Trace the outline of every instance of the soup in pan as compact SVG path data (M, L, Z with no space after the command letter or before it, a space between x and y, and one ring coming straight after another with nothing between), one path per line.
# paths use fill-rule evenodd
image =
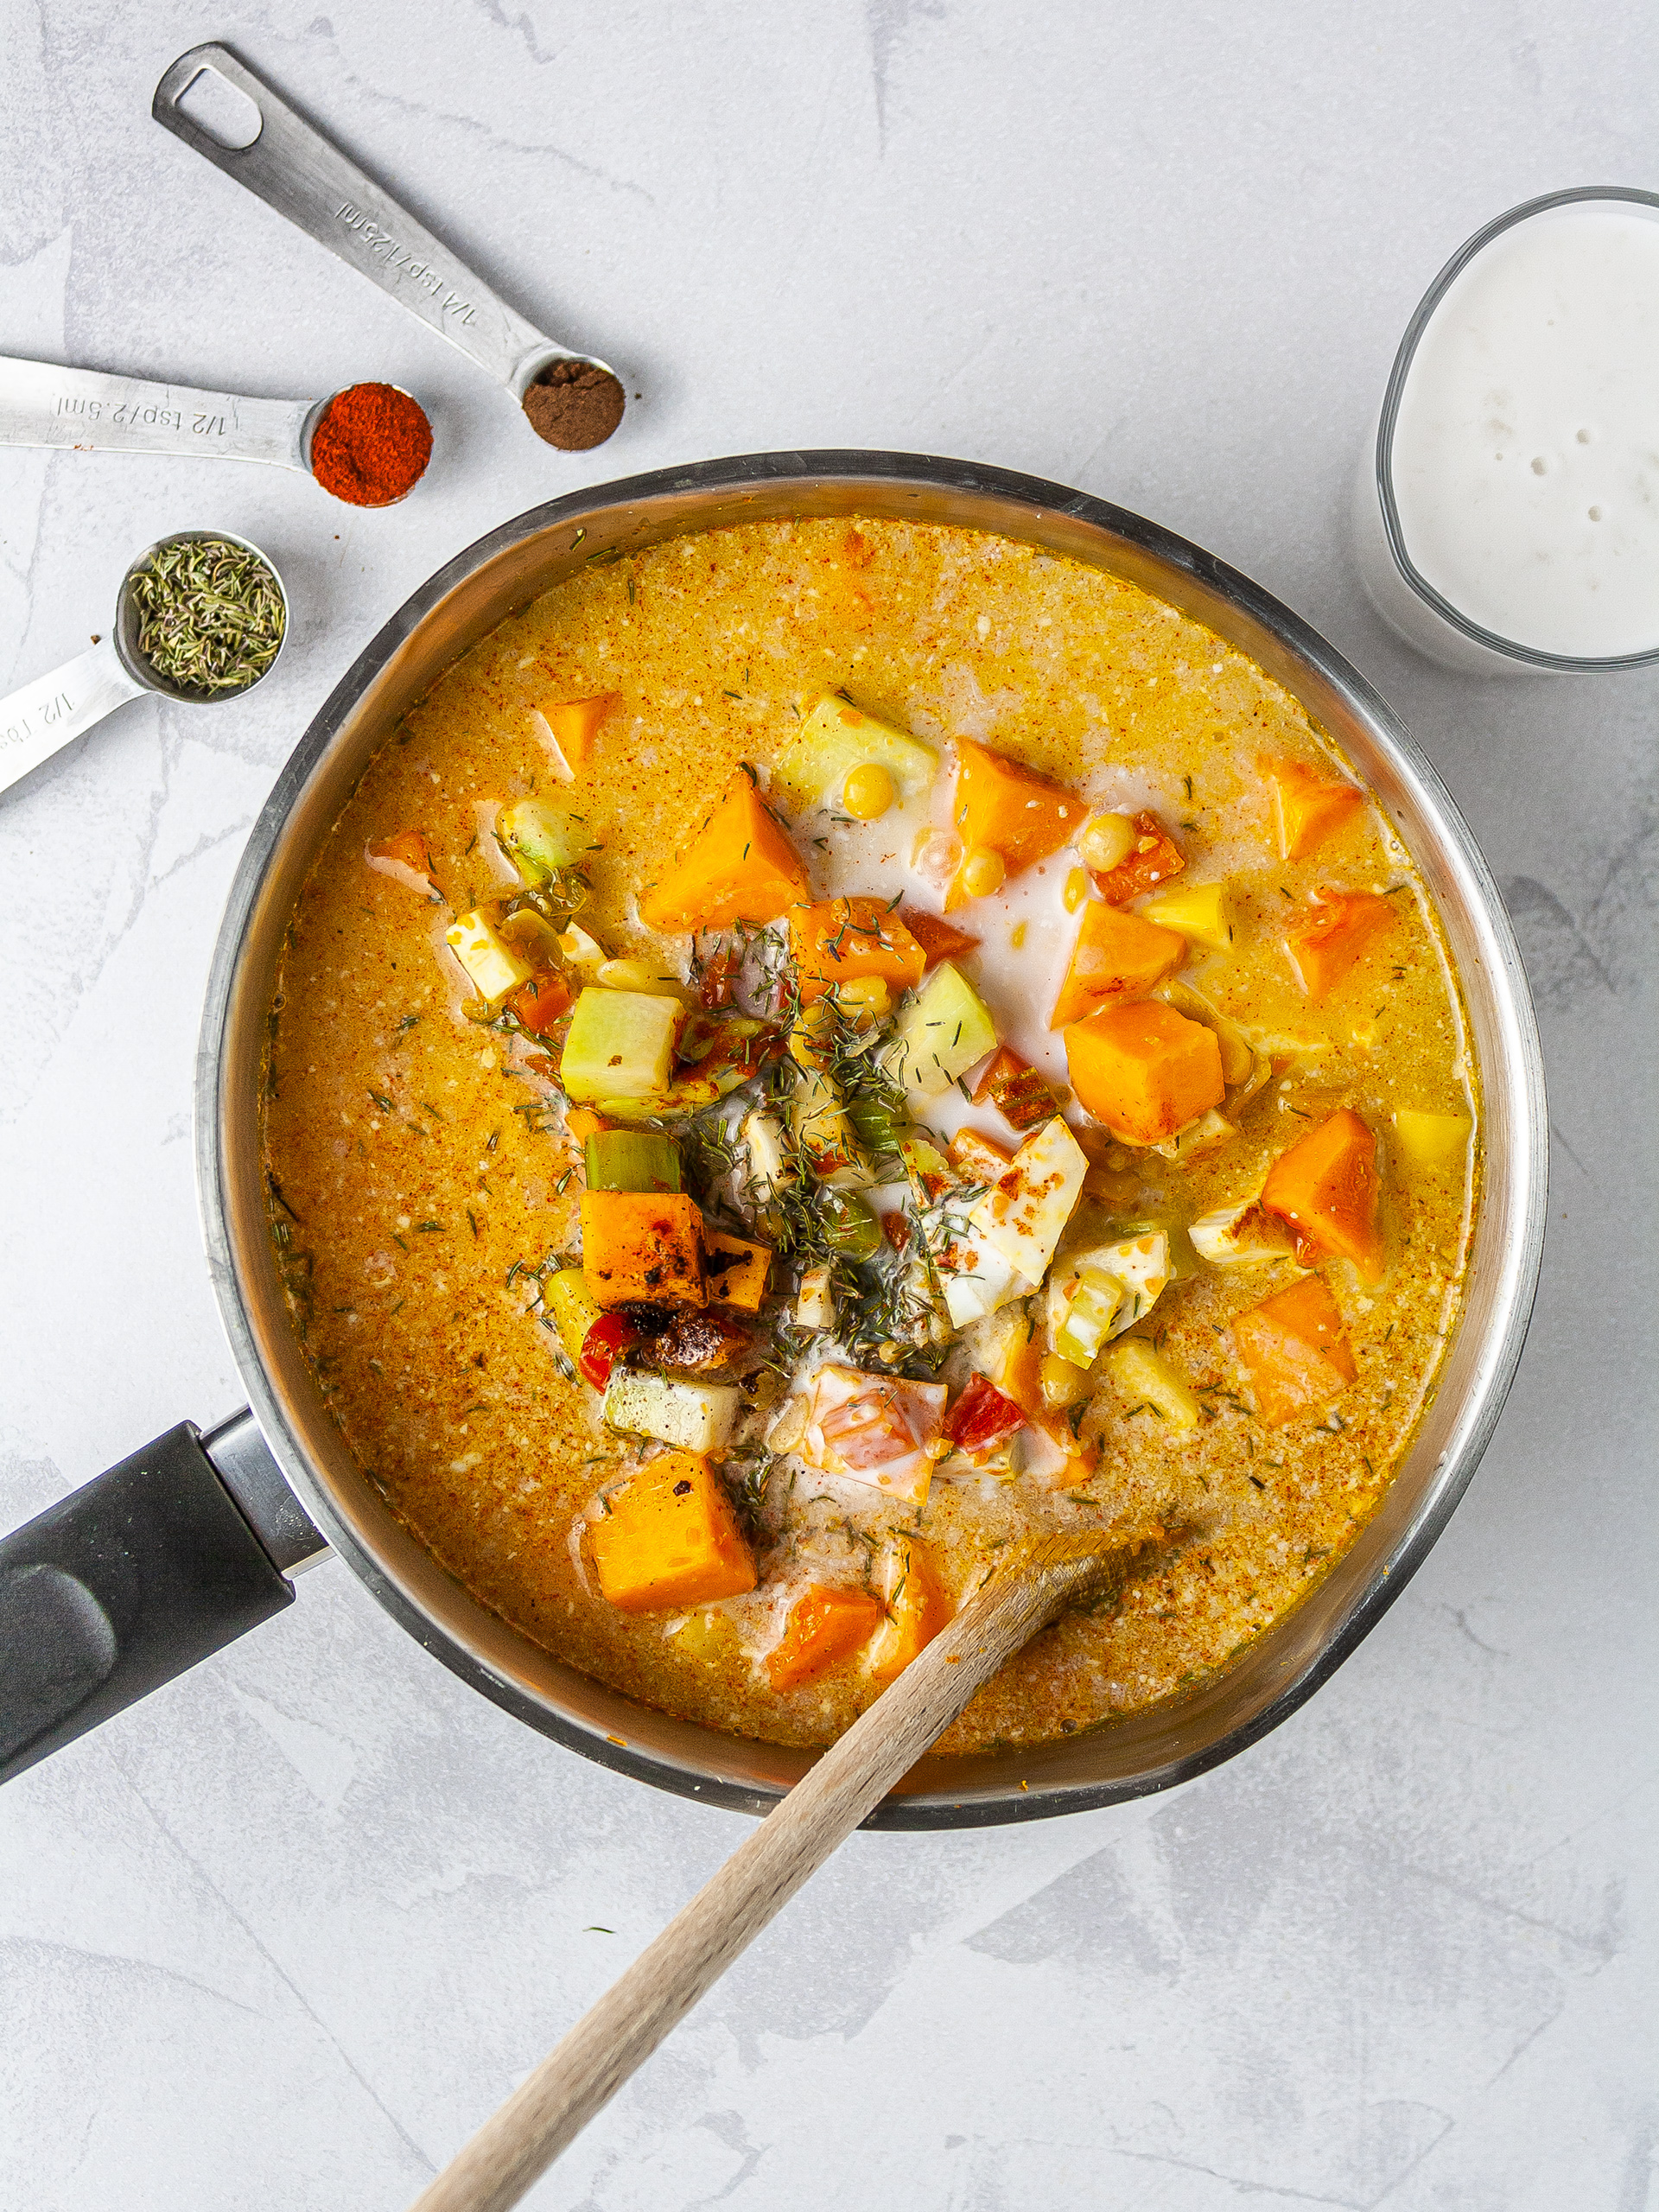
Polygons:
M904 1668L1012 1543L1035 1531L1101 1529L1123 1540L1127 1568L1111 1600L1050 1630L980 1693L940 1748L1048 1739L1178 1694L1295 1606L1376 1507L1413 1435L1456 1319L1479 1157L1474 1073L1454 975L1427 893L1377 804L1292 696L1198 623L1105 571L990 534L874 519L816 518L696 534L586 569L509 620L445 675L373 760L319 857L294 916L271 1019L266 1132L273 1233L305 1351L351 1450L406 1526L478 1599L537 1643L638 1699L726 1731L802 1746L828 1742Z

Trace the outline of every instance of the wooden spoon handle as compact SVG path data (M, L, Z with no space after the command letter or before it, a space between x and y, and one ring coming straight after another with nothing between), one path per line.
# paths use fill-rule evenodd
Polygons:
M995 1576L815 1765L480 2129L417 2200L411 2212L507 2212L798 1890L959 1714L976 1688L1087 1584L1099 1580L1112 1561L1098 1549L1050 1545Z

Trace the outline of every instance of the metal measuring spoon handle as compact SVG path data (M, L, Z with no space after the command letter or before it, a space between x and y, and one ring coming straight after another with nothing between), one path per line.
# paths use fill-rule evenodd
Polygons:
M192 454L281 465L309 473L307 423L321 404L312 400L284 401L246 397L0 356L0 445Z
M0 699L0 794L127 702L149 691L188 704L209 706L246 696L275 667L287 645L289 601L276 563L251 541L225 531L184 531L156 542L129 565L118 591L112 630L88 651ZM228 543L254 556L268 570L283 606L283 639L270 664L245 685L207 697L181 689L161 675L139 652L133 588L134 578L168 547L203 540Z
M559 345L537 330L224 46L212 41L190 48L167 69L156 89L151 111L156 120L361 273L508 388L518 400L540 371L559 359L607 365ZM201 130L177 104L202 70L213 69L251 100L263 119L256 139L239 149L226 146Z
M50 757L89 730L118 707L149 689L130 674L112 636L106 636L90 650L0 700L0 792L5 791Z

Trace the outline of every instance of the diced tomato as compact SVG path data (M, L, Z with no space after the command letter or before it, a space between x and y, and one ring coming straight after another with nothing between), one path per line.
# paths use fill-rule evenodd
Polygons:
M1137 836L1135 847L1119 866L1108 872L1094 872L1094 880L1103 899L1111 906L1122 906L1184 870L1185 858L1155 813L1142 810L1134 817Z
M886 1240L895 1251L902 1253L909 1249L911 1236L910 1217L903 1208L895 1208L880 1215L880 1226Z
M572 996L567 979L559 970L550 969L540 972L511 995L505 1005L526 1033L545 1037L572 1005Z
M585 1377L598 1389L605 1389L616 1358L640 1340L640 1332L632 1322L620 1313L605 1313L590 1326L583 1340L578 1363Z
M1020 1408L978 1373L973 1376L946 1417L944 1433L957 1449L972 1455L986 1454L1027 1424Z
M953 959L977 947L981 939L959 929L944 918L923 910L900 906L898 917L924 950L928 969L942 961Z

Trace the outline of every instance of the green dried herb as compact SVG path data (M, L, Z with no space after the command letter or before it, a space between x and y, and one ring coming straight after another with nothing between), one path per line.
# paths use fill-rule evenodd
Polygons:
M137 620L137 650L166 683L192 695L210 697L245 689L269 671L283 642L285 618L283 597L273 571L257 554L226 541L213 538L164 544L132 578L130 588Z

